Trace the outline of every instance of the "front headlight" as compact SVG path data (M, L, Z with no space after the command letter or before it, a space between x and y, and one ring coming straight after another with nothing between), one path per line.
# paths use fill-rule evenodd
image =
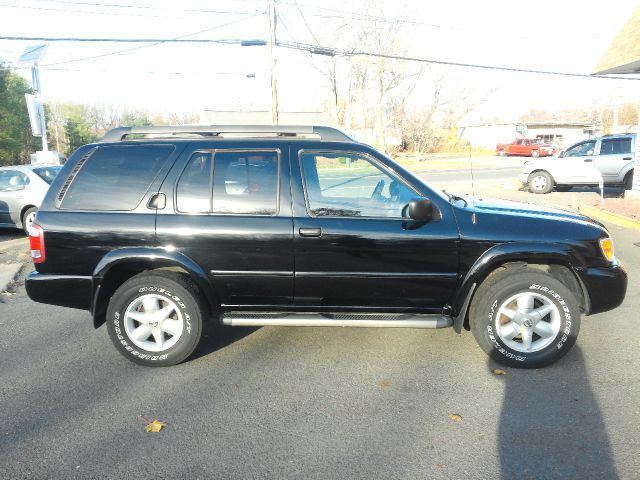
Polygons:
M607 237L608 238L601 238L599 241L600 247L603 254L606 259L611 262L613 261L615 257L614 252L614 248L612 239Z

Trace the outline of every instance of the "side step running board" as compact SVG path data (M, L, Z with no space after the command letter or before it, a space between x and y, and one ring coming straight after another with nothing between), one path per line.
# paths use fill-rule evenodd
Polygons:
M327 326L338 327L376 327L399 328L444 328L452 326L453 320L449 317L438 315L401 314L355 314L343 313L339 314L303 313L265 313L243 312L228 312L222 316L222 324L230 326L298 326L321 327Z

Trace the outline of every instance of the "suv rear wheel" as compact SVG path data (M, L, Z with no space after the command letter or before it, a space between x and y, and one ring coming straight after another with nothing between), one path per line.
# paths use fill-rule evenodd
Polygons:
M538 194L544 194L548 193L553 189L554 183L553 177L549 173L542 170L531 173L528 178L528 184L530 192Z
M121 285L110 300L107 312L107 329L114 344L121 354L135 363L150 366L168 366L182 362L190 356L199 344L202 337L203 321L203 312L202 303L197 289L187 277L178 273L160 270L136 275Z
M511 267L497 274L479 287L469 312L471 329L478 344L490 357L502 364L519 368L539 368L555 362L567 353L575 343L580 328L580 313L579 306L572 292L556 279L541 271L525 267Z

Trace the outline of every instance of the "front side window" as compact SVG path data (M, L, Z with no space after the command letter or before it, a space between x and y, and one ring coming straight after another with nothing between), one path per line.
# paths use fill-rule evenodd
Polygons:
M626 154L631 152L631 138L614 138L612 139L602 139L601 146L600 155Z
M67 190L59 208L68 209L106 211L129 211L136 208L144 196L164 164L174 150L173 145L116 145L99 147L80 169Z
M595 146L595 140L589 141L578 144L574 146L567 150L564 156L567 157L575 157L593 155Z
M374 162L365 156L335 152L305 153L300 156L304 176L309 213L314 216L357 217L402 218L403 209L417 194L400 179L384 171Z
M29 179L27 175L19 171L15 170L0 170L0 191L15 191L24 189L29 182Z

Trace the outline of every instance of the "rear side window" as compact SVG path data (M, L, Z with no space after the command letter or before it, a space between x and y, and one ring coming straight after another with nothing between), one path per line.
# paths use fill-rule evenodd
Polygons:
M197 152L193 154L179 178L176 189L176 211L183 213L206 213L229 214L275 215L278 211L278 197L279 157L277 151L215 151Z
M210 211L211 203L211 197L210 193L211 189L211 152L197 152L191 158L187 166L180 177L177 186L177 209L179 212L192 213L205 213Z
M600 155L624 154L631 152L631 138L615 138L613 139L602 139L601 146Z
M120 145L99 147L77 173L61 201L60 208L77 210L120 211L129 211L136 208L144 196L160 170L174 150L172 145Z

